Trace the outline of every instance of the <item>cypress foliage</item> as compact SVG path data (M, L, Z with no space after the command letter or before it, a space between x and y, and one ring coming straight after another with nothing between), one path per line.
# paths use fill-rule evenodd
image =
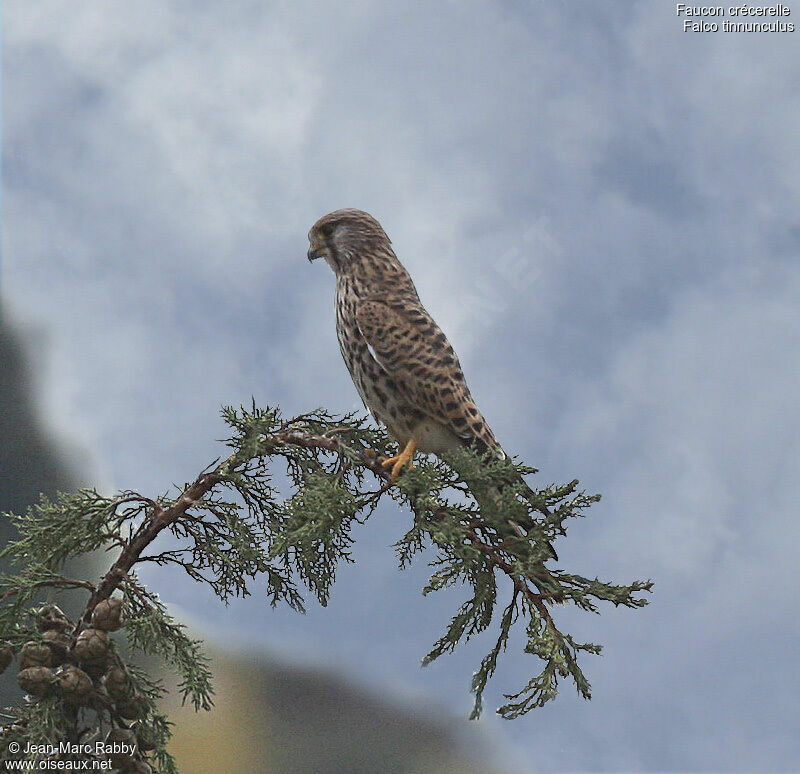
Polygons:
M600 645L576 642L557 628L553 605L571 603L595 613L598 600L635 608L647 604L639 592L651 591L651 581L618 585L547 567L550 542L566 534L569 519L581 516L600 497L579 490L577 481L530 490L520 477L537 471L509 460L490 460L468 450L440 459L421 459L392 485L382 464L394 447L387 434L356 415L334 416L321 409L285 421L278 409L223 407L230 456L213 464L175 494L150 497L129 490L108 498L91 489L42 499L24 514L7 514L19 536L0 552L17 571L0 578L0 667L7 668L15 657L25 701L9 709L1 734L0 760L29 760L109 760L118 772L177 771L167 749L171 723L157 710L164 688L133 661L137 653L156 655L178 676L183 699L202 711L213 706L212 676L200 642L190 637L136 573L145 562L181 567L193 581L209 585L222 602L249 594L256 585L265 585L269 603L304 611L306 591L326 606L340 562L352 562L353 529L368 518L382 498L390 497L414 516L412 526L395 544L400 567L407 567L422 550L433 549L432 574L422 594L458 585L470 592L422 663L426 665L481 632L494 628L494 643L472 677L473 719L481 714L483 693L515 626L525 631L525 651L540 661L540 671L497 712L505 718L516 718L556 697L560 679L571 679L580 695L590 699L590 686L578 663L581 652L599 654ZM100 548L109 549L114 560L103 577L91 581L62 576L65 561ZM66 591L86 595L80 619L70 621L55 604L56 596ZM486 491L500 492L487 508ZM511 601L498 611L498 594Z

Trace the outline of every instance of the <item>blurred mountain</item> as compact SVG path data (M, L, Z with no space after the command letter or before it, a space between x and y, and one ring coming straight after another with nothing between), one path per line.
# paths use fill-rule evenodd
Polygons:
M443 720L441 713L434 717L432 710L413 712L399 706L397 701L374 696L325 672L277 663L262 655L231 657L216 653L213 667L217 706L212 712L195 713L191 707L181 707L173 691L173 705L168 714L177 724L172 750L181 771L193 774L215 774L221 771L254 774L273 772L281 774L488 774L499 771L489 764L478 743L468 745L458 737L455 721Z
M326 673L279 664L260 654L247 658L216 653L214 663L216 706L210 713L195 713L191 708L181 707L173 692L168 714L176 723L173 748L182 774L451 774L489 774L489 766L472 762L478 751L464 750L453 726L428 714L411 712L392 702L368 694ZM31 364L29 343L0 312L0 511L21 511L38 499L39 494L72 489L78 485L81 459L67 459L67 454L48 433L35 406L35 374ZM0 706L20 700L12 669L0 679ZM0 520L0 546L11 537L11 527L5 519ZM94 576L101 568L84 566L76 572Z
M74 469L55 446L42 424L34 402L34 378L22 335L12 327L4 314L0 310L0 511L22 511L37 499L41 492L52 494L56 491L74 488L78 478ZM9 526L5 520L0 523L0 541L5 542L9 535Z
M35 381L23 335L12 325L0 308L0 512L21 512L38 499L40 493L53 494L57 491L73 489L78 485L78 475L45 429L35 405ZM20 692L16 685L14 670L9 668L0 678L0 707L19 700ZM14 533L7 519L0 517L0 546L4 546ZM8 570L7 563L0 563L0 573Z

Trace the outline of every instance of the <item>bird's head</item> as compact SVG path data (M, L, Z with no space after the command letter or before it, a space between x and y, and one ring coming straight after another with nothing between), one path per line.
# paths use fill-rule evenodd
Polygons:
M391 252L391 242L378 221L366 212L354 209L341 209L321 217L310 230L308 236L310 245L307 255L310 262L323 257L336 273L346 271L352 263L364 255L387 250Z

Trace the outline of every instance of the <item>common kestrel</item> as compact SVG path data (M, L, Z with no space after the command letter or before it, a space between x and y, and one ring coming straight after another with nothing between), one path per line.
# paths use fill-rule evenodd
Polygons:
M366 212L354 209L341 209L321 217L309 231L308 261L323 257L336 275L336 327L341 353L364 405L400 445L400 453L384 462L395 480L417 451L438 454L467 446L503 459L507 457L471 396L458 359L451 344L421 302L411 278L392 249L391 242L378 221ZM509 522L513 529L523 535L519 525ZM552 546L548 545L552 557L557 558Z
M336 274L336 329L342 355L361 398L376 420L382 423L403 449L391 462L394 478L410 460L415 451L439 453L466 445L472 446L482 453L488 449L505 456L495 437L472 398L457 356L447 338L421 303L411 278L394 253L390 240L377 220L365 212L353 209L342 209L321 217L309 232L309 261L323 256Z

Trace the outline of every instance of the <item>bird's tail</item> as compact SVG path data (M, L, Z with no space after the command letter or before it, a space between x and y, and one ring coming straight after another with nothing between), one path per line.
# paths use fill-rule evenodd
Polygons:
M499 481L488 482L461 472L482 513L488 515L495 514L500 515L500 510L509 511L506 520L513 533L519 537L530 538L530 533L534 526L534 517L530 511L536 510L545 515L549 515L541 499L525 480L520 473L513 469L509 469L507 475ZM558 556L550 540L543 541L550 559L558 560ZM514 495L513 500L508 497L508 490L513 487ZM500 449L504 456L499 459L508 459Z
M545 549L547 555L542 557L541 563L533 573L532 579L545 600L560 604L566 602L560 583L545 564L552 559L558 561L558 556L550 540L544 539L536 534L532 534L534 517L530 514L531 504L517 509L513 517L506 516L505 522L508 526L509 535L516 536ZM517 501L520 497L532 503L536 495L518 473L517 479L505 485L501 484L481 489L477 487L473 489L468 483L482 514L496 514L501 509L508 511L508 496L506 490L513 482Z
M516 484L521 497L525 499L530 503L534 503L536 494L519 473L514 480L507 482L510 484ZM519 522L519 520L509 519L509 524L519 537L528 537L528 532ZM503 484L490 490L492 498L496 504L502 502L504 490ZM551 559L558 561L559 558L550 540L546 540L544 543ZM532 518L529 512L526 520Z
M473 495L482 513L500 515L500 509L514 511L506 516L506 521L515 535L522 538L532 538L531 531L534 527L534 517L530 511L537 510L545 516L549 515L545 504L517 470L509 465L503 472L500 479L495 475L491 482L483 474L485 467L479 474L470 460L461 460L457 457L449 457L447 461L457 469ZM471 449L490 464L494 461L510 460L509 456L493 438L494 444L490 446L483 438L472 439ZM550 540L542 541L540 537L537 542L545 547L549 556L544 561L551 559L558 560L558 556ZM507 496L507 490L510 486L514 488L516 506ZM520 500L526 501L524 507Z
M525 480L521 474L517 473L516 476L517 481L523 489L522 496L538 510L542 515L546 516L550 515L545 504L537 501L542 500ZM546 544L552 559L558 562L559 558L553 546L551 541L547 540Z

